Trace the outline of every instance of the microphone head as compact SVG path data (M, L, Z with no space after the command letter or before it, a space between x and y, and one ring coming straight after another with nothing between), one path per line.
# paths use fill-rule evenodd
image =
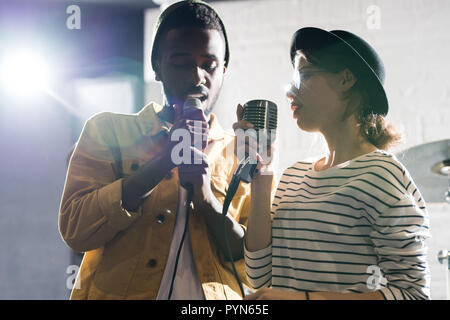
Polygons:
M268 131L277 129L277 105L270 101L261 99L248 101L244 106L243 115L243 119L253 124L255 130L266 130Z
M187 98L185 101L183 108L183 113L184 113L196 110L194 109L198 109L202 110L202 105L200 99L196 98Z

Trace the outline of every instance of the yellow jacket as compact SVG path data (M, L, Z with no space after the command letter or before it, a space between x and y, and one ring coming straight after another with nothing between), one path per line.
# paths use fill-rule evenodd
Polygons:
M169 130L156 114L162 107L152 102L138 113L129 115L109 113L99 113L86 122L70 162L61 203L59 218L59 230L64 240L74 251L86 252L70 299L155 299L158 291L168 256L174 226L178 197L178 177L176 168L152 190L136 213L128 213L121 208L122 180L161 151L161 132ZM193 209L189 224L193 254L198 274L206 299L240 299L239 288L232 272L231 265L225 262L214 242L201 215ZM207 149L213 194L223 203L227 187L237 164L235 157L229 148L233 148L234 136L221 128L212 114ZM250 203L250 185L241 184L228 211L241 225L246 226ZM242 259L235 263L240 277L246 284L244 263Z

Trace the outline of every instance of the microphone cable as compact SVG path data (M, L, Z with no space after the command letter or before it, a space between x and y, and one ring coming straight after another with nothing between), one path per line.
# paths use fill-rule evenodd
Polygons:
M224 201L222 212L223 222L224 238L228 255L232 266L233 272L235 278L238 283L242 298L246 297L245 296L243 288L242 283L237 272L228 239L226 227L226 217L230 205L232 200L235 195L240 184L241 180L238 174L234 174L227 190L226 195ZM189 218L191 205L193 194L193 188L191 184L190 184L185 187L187 191L186 210L186 219L182 236L177 252L176 257L174 270L172 276L170 288L168 296L168 300L170 300L173 292L173 289L178 267L179 260L186 235L189 223ZM240 163L238 170L242 165Z
M186 209L186 218L185 222L184 229L176 257L174 271L172 277L170 288L168 296L168 300L170 300L172 295L174 283L176 277L179 259L184 242L186 235L189 223L189 219L191 204L193 196L193 186L190 182L184 187L180 185L180 188L184 188L187 192L186 203L185 205ZM202 110L201 103L200 99L196 98L187 98L185 102L184 101L183 112L184 116L190 115L197 110Z
M242 283L236 270L236 269L228 240L226 225L226 216L228 212L228 209L234 196L236 193L238 188L241 181L239 175L235 173L233 176L231 181L226 192L225 200L224 201L222 213L223 217L223 222L224 238L227 251L232 267L235 279L238 283L242 298L246 297L245 296L243 288ZM237 173L242 165L241 163L236 171Z
M235 266L234 261L228 239L226 227L226 216L228 212L229 207L233 198L236 193L239 186L241 180L237 174L234 174L227 190L223 206L222 214L223 220L224 234L224 238L228 255L232 266L233 272L235 278L238 283L242 298L246 297L245 296L241 280L240 279ZM172 276L170 288L168 296L168 300L170 300L173 292L174 283L176 277L179 260L186 235L189 223L189 218L191 205L193 194L193 188L191 184L186 186L187 193L186 208L186 219L182 236L177 252L176 257L174 270Z

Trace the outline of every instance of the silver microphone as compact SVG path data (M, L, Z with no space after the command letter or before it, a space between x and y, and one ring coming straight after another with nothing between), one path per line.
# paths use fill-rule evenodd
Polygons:
M184 103L183 110L183 114L185 117L190 115L191 114L192 114L199 110L202 110L202 107L200 99L196 98L187 98Z
M243 119L253 124L253 129L256 130L257 140L258 144L261 143L271 144L275 140L275 136L277 125L277 105L271 101L259 99L257 100L252 100L243 105ZM234 175L238 179L247 183L251 181L257 165L249 156L246 156L240 163L237 168Z
M265 100L251 100L244 105L243 115L243 119L253 124L257 134L265 134L267 138L271 138L276 139L270 135L274 134L277 127L277 105L271 101ZM258 139L260 138L258 135Z

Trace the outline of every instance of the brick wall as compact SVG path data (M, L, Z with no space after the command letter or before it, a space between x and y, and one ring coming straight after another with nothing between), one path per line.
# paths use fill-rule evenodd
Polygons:
M360 35L374 46L384 61L386 69L386 89L391 105L388 119L404 132L405 143L393 151L428 142L450 137L450 82L449 78L450 34L444 31L450 27L450 2L445 0L400 0L394 1L342 0L338 1L326 0L315 1L311 0L261 0L257 1L227 1L215 2L214 6L221 14L226 26L230 42L231 60L222 92L215 111L225 128L230 128L235 119L235 105L256 98L267 98L277 103L279 110L279 149L284 151L278 165L278 174L294 161L322 154L324 150L322 139L316 135L299 131L291 116L291 111L284 97L283 87L290 81L292 69L289 58L290 37L297 29L306 26L315 26L327 29L344 29ZM160 11L153 9L146 12L146 59L149 57L153 24ZM150 82L148 100L159 94L159 85ZM147 80L152 79L148 68L146 74ZM150 62L146 61L145 66L149 68Z

